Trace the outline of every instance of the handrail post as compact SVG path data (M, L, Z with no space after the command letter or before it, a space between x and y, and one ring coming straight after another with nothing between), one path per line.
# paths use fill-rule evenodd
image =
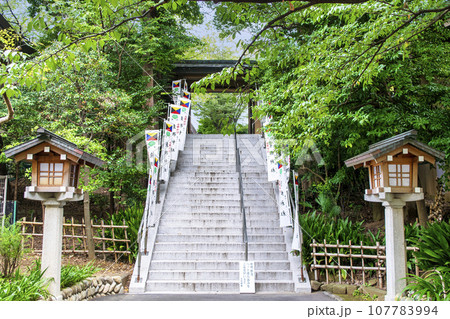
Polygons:
M246 220L246 216L244 203L243 188L242 174L241 167L240 153L239 149L237 145L237 140L236 127L234 128L235 150L236 166L236 170L238 173L239 190L240 194L240 208L243 218L243 240L245 252L245 261L248 261L248 238Z

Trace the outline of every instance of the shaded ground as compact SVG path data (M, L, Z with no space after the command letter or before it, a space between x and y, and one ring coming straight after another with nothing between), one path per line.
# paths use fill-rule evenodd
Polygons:
M102 268L94 275L100 276L105 275L112 276L128 274L130 278L133 270L133 264L130 264L122 262L116 262L113 260L105 260L101 257L97 257L97 259L92 262L92 265L98 268ZM75 255L64 254L62 257L62 265L76 265L81 266L86 265L90 262L87 257L79 254ZM40 260L41 256L40 254L34 254L30 253L25 255L20 264L21 271L26 271L28 267L32 266L36 260ZM129 280L124 287L126 293L128 290Z
M305 294L267 294L263 293L259 294L199 294L201 293L193 294L123 294L106 296L93 299L93 301L337 301L335 297L327 293L321 292L315 292L317 293Z

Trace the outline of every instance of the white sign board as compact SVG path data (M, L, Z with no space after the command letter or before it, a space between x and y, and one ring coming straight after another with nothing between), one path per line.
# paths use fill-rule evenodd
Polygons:
M240 293L255 293L255 269L254 262L252 261L240 261L239 266L240 272L239 270L240 276L239 274L240 282Z

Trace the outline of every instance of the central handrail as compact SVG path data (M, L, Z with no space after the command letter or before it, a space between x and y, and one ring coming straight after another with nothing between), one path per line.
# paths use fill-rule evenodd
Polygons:
M244 203L243 186L242 176L241 165L240 153L239 149L237 145L237 136L236 131L235 129L234 134L235 151L236 163L236 170L238 173L239 186L240 198L240 208L243 218L243 241L245 248L245 261L248 261L248 237L247 230L246 215Z

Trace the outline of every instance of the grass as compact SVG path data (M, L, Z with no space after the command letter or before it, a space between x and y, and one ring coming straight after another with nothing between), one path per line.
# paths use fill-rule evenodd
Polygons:
M14 275L14 276L8 279L0 279L0 301L33 301L41 299L47 299L50 295L47 289L49 281L43 277L43 274L40 270L40 264L36 262L33 268L28 268L28 274L21 274L17 270Z
M62 267L61 272L61 289L67 288L72 286L90 277L101 269L95 267L90 263L83 266L67 265Z

